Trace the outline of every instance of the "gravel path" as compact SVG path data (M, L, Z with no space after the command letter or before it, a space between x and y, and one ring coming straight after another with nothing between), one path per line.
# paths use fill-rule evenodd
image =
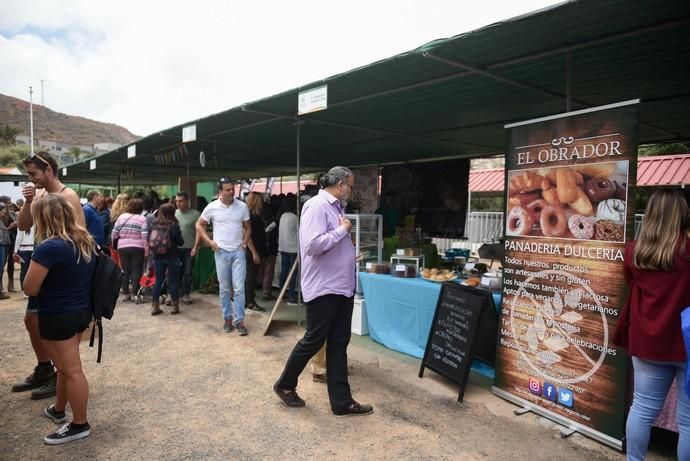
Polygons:
M182 308L182 315L150 317L147 306L121 303L113 321L106 321L103 363L96 364L96 351L82 344L82 357L90 386L89 419L93 429L91 437L64 446L47 447L41 439L56 426L39 414L49 401L30 401L27 394L9 393L10 384L29 372L34 360L22 322L23 300L16 294L12 300L0 302L1 341L0 346L0 405L4 414L0 421L0 459L15 460L65 459L104 460L140 459L153 460L244 459L433 460L525 459L534 460L623 460L622 454L578 435L562 440L555 425L534 415L513 416L514 406L490 394L488 381L472 373L464 404L456 404L457 387L428 372L422 380L417 378L418 362L357 338L350 348L351 383L356 400L375 405L375 414L365 417L336 418L330 414L325 385L313 383L306 372L298 390L308 405L300 410L281 407L271 388L302 329L293 323L277 320L268 337L261 336L266 314L250 313L247 322L251 334L245 338L223 332L215 295L195 295L196 303Z

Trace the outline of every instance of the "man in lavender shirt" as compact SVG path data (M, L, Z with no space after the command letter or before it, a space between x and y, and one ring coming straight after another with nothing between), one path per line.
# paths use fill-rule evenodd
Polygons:
M360 404L352 398L348 381L347 348L350 340L355 285L356 255L350 236L351 222L343 217L344 203L351 197L354 180L354 174L346 167L333 167L321 180L322 190L305 204L301 214L300 230L301 282L302 294L307 306L305 335L295 346L280 377L272 389L287 407L302 407L306 404L297 394L296 389L299 376L309 361L327 341L326 356L328 394L332 411L337 416L364 415L373 413L373 406L366 404Z

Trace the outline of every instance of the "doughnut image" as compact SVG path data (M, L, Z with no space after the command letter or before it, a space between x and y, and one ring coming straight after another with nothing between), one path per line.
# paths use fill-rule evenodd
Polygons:
M506 236L529 236L539 238L557 238L579 240L625 241L628 206L626 202L628 193L629 161L613 161L573 163L508 171L505 216Z
M532 226L532 217L529 212L520 206L516 206L511 208L508 215L507 224L507 235L528 235Z
M612 222L607 220L602 220L595 223L594 228L594 237L596 240L611 241L623 241L623 226Z
M609 179L603 178L592 178L585 183L584 190L589 198L594 202L600 202L612 198L616 193L616 187Z
M540 219L540 223L543 234L548 237L562 237L565 233L567 226L567 221L563 208L550 205L546 205L542 210Z
M561 204L558 198L557 191L554 187L549 189L545 190L542 191L542 196L544 200L545 200L547 204L556 206L560 206Z
M592 238L594 234L594 224L593 219L580 215L574 215L569 218L568 223L568 227L570 231L576 239L583 239L587 240Z
M526 204L531 202L540 198L539 192L534 192L532 193L521 193L511 196L509 200L509 206L520 206L524 207Z
M532 220L532 227L539 230L541 213L544 208L547 204L545 200L539 199L533 201L526 205L527 211L531 214Z
M626 206L624 201L617 199L609 199L599 203L596 215L598 219L611 221L622 224L625 220L626 212Z

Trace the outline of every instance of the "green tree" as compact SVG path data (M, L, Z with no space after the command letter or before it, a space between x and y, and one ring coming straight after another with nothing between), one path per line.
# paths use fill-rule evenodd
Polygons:
M23 171L23 166L22 162L28 155L30 151L30 147L27 145L14 145L8 146L0 145L0 166L9 167L17 167Z
M20 131L18 129L7 124L0 129L0 145L11 146L16 144L16 138Z
M655 156L660 155L683 154L688 153L690 149L688 145L681 143L672 143L670 144L655 144L643 145L639 146L638 153L639 157Z
M78 162L82 156L82 152L79 147L73 147L69 149L68 153L74 160L74 162Z

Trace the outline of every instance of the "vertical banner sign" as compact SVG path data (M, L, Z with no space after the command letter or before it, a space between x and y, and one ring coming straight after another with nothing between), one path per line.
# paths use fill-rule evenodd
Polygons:
M611 344L611 337L625 300L623 261L625 240L633 234L633 202L630 192L635 183L637 158L637 100L507 125L506 178L506 214L503 303L500 318L494 393L583 434L615 448L623 448L627 366L627 353Z

